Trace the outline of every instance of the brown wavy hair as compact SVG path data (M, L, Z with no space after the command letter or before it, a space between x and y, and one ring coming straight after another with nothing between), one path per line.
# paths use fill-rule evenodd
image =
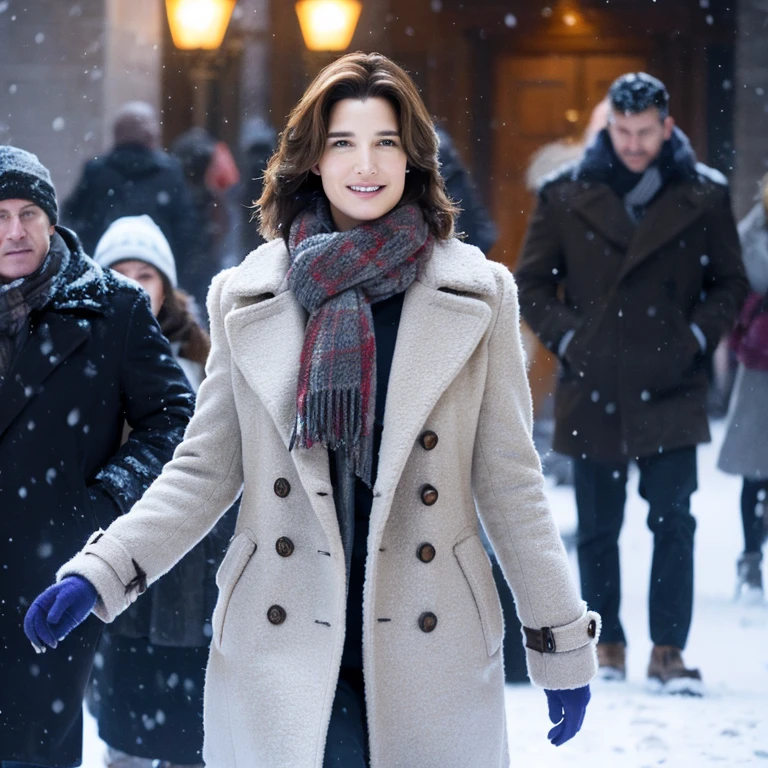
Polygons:
M158 315L157 319L163 333L170 342L180 342L179 356L205 366L211 347L210 336L200 325L193 312L193 301L187 292L173 288L165 275L161 273L163 283L165 291L165 300Z
M323 69L316 77L292 111L265 172L263 194L256 203L261 233L266 240L282 236L287 242L291 225L296 216L323 192L320 178L310 170L319 162L325 150L331 108L342 99L385 98L393 107L397 115L402 142L410 171L406 176L404 192L399 204L417 202L422 209L431 234L438 240L448 240L452 235L457 208L447 196L438 163L438 140L433 123L413 81L402 68L381 54L356 52L345 55Z

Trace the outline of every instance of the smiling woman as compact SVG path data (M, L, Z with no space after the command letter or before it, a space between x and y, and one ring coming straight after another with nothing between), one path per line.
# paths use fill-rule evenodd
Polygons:
M109 621L201 538L242 490L236 533L220 569L205 693L205 763L217 767L343 768L470 765L505 768L510 764L504 714L503 619L488 557L480 540L480 519L511 587L525 628L529 676L547 692L552 744L561 745L579 731L590 695L588 683L595 671L599 619L579 598L543 490L543 477L532 439L532 409L521 342L515 282L505 267L486 260L481 251L452 237L455 208L442 187L435 128L413 82L401 68L382 55L357 53L342 57L320 73L292 113L267 171L258 213L267 243L215 280L208 299L213 346L194 418L173 460L140 502L59 571L61 589L76 574L93 583L99 595L96 614Z
M407 157L400 138L397 115L394 108L387 100L378 97L364 100L345 99L335 104L330 113L327 145L319 162L312 167L312 172L320 177L325 195L328 199L334 222L340 231L346 231L365 221L376 219L393 209L401 199L405 184Z

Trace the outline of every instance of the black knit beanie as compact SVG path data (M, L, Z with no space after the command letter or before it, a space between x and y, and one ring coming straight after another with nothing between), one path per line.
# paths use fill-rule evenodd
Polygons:
M56 224L58 219L58 209L55 190L48 169L42 165L36 155L19 148L3 144L0 148L0 200L16 199L29 200L46 212L51 224Z

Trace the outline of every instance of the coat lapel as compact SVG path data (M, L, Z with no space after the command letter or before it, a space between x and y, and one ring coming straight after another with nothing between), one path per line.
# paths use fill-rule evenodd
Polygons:
M496 291L496 283L481 252L454 242L437 247L424 273L406 292L389 381L375 495L391 498L419 433L439 399L476 349L489 324L492 312L483 297Z
M626 253L635 233L635 227L631 221L620 199L607 185L599 184L590 186L574 201L574 209L578 215L603 236Z
M51 312L44 315L43 319L35 326L27 342L20 352L16 362L0 392L0 437L4 433L30 400L43 392L43 384L53 371L77 349L91 337L90 324L81 322L79 317Z
M288 288L285 278L289 265L288 253L282 241L275 241L252 253L235 273L226 290L235 300L234 307L225 317L225 326L234 362L273 420L287 453L296 414L296 397L300 358L307 315ZM329 514L328 505L318 503L316 496L310 489L319 488L326 492L330 487L328 452L321 445L308 449L294 449L290 454L313 506L331 541L339 537L335 514Z
M645 216L637 227L629 249L620 269L618 280L622 278L651 255L686 230L702 213L703 209L692 196L688 187L680 184L670 184L650 206Z

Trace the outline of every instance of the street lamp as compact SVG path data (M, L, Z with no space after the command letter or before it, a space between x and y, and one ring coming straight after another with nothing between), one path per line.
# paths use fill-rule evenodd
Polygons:
M207 52L199 56L190 70L190 78L194 87L193 110L193 122L195 126L206 127L211 85L215 76L209 52L216 51L221 45L237 0L165 0L166 10L172 38L175 46L180 50Z
M342 51L349 47L362 9L361 0L299 0L295 6L305 44L309 51Z
M181 50L215 50L220 47L237 0L166 0L166 10L174 45Z

